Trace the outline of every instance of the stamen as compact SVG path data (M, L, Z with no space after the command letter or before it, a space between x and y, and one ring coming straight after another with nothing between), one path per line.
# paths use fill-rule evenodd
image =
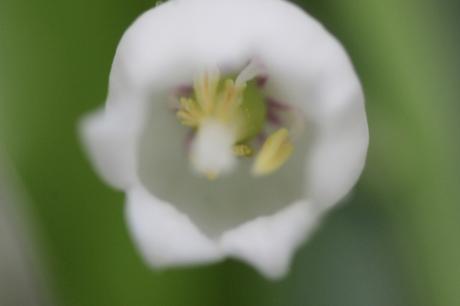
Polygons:
M283 128L270 135L263 145L262 148L258 154L252 170L252 173L257 176L261 176L270 174L278 169L283 166L292 154L293 150L293 146L289 138L289 131L285 128Z
M238 144L233 147L233 151L236 156L241 157L249 157L253 155L254 151L249 145L245 144Z
M201 108L206 114L210 114L213 110L215 102L215 97L217 90L218 85L220 77L217 71L213 73L204 73L195 80L194 87L197 102Z
M178 110L176 114L181 123L184 125L192 127L198 127L202 118L202 116L200 108L196 102L192 99L187 98L182 98L180 101L181 108Z
M216 111L216 116L225 122L231 121L235 117L237 109L241 103L242 98L241 95L244 90L244 87L237 87L231 79L227 79L225 83L225 88L220 97Z
M193 84L192 93L179 98L179 107L175 113L181 124L193 129L193 139L189 139L188 150L190 154L191 164L194 169L210 180L215 180L220 176L233 170L238 158L251 157L257 153L252 170L253 174L257 176L268 175L282 167L292 154L293 148L291 141L292 137L286 128L282 128L271 135L264 141L258 153L251 145L259 146L258 142L264 134L264 127L267 122L282 127L283 121L279 113L289 110L289 106L283 104L265 97L262 92L262 88L258 84L261 75L266 83L267 78L261 70L261 66L252 61L235 79L229 78L221 80L219 71L217 69L198 75Z
M217 173L213 172L207 172L205 173L208 180L212 181L216 180L219 176Z

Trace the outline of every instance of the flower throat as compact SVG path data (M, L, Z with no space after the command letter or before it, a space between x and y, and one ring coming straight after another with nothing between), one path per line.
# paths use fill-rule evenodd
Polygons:
M180 104L176 114L181 124L191 128L195 132L190 153L191 162L196 170L210 179L215 179L222 175L231 171L239 158L254 158L251 173L256 176L263 176L271 174L281 168L288 160L294 150L287 127L280 127L278 122L272 122L273 112L269 109L261 84L264 80L255 77L254 68L251 64L235 78L231 77L221 78L219 71L209 71L198 76L194 81L192 94L179 97ZM265 137L265 128L271 123L276 123L277 129Z

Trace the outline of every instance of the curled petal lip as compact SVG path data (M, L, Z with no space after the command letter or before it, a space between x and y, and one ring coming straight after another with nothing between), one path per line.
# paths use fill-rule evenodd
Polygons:
M217 239L211 239L199 231L187 216L180 212L170 205L157 199L141 188L137 188L129 191L126 209L127 222L131 225L134 239L144 255L146 261L159 268L166 268L172 266L184 266L219 261L228 256L239 258L255 266L264 275L269 278L277 279L285 275L289 268L289 263L296 245L306 237L315 227L318 221L319 215L307 202L301 201L291 205L271 217L260 217L227 232Z
M112 68L108 98L105 110L100 110L82 119L80 132L88 154L98 173L111 185L126 192L128 196L126 214L133 237L147 262L156 267L165 267L217 261L227 256L237 257L251 264L267 277L278 278L285 274L294 251L311 232L323 214L348 193L357 180L364 166L369 139L363 94L359 80L347 55L338 41L329 34L319 23L292 4L282 0L172 0L145 13L128 30L120 42ZM206 202L208 188L196 183L173 166L180 163L181 154L161 154L158 144L181 151L187 132L168 119L171 114L167 106L168 95L184 84L190 84L194 74L205 67L217 66L240 70L254 56L263 63L267 77L262 80L263 87L275 101L286 101L302 110L306 115L308 133L304 135L306 149L292 167L287 169L279 181L273 180L273 185L258 184L243 203L228 190L240 190L237 184L222 187L223 200ZM273 189L286 192L272 207L268 200L252 195L269 191ZM165 160L153 160L156 156ZM196 186L191 191L187 186ZM299 172L294 176L291 170Z

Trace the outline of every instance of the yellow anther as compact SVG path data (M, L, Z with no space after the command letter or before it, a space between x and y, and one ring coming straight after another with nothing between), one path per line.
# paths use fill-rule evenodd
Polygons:
M186 98L182 98L180 101L181 106L179 110L178 110L176 114L181 123L184 125L192 127L197 127L201 121L202 115L200 108L194 100Z
M285 128L283 128L270 135L263 145L256 158L254 165L252 169L252 173L257 176L261 176L270 174L278 169L283 166L292 154L294 148L289 138L289 131Z
M209 73L205 73L197 78L194 84L194 89L197 103L205 114L209 114L213 111L215 104L217 90L220 79L219 75L213 75Z
M213 172L206 172L205 174L207 178L209 181L213 181L217 179L219 175L217 173Z
M228 123L237 124L238 118L240 114L239 108L241 104L243 94L245 89L245 85L236 85L232 79L221 80L219 74L205 73L196 79L194 83L194 98L181 98L179 110L177 112L177 116L182 124L190 127L197 128L200 126L204 119L213 118L221 121L226 124Z
M248 157L252 156L254 152L252 148L249 145L245 144L238 144L233 147L233 151L236 156L241 157Z
M224 84L224 88L220 94L218 104L215 113L218 118L223 121L226 122L234 120L235 116L237 116L237 112L238 108L241 104L242 99L242 95L244 91L244 87L240 86L236 86L233 80L227 79Z

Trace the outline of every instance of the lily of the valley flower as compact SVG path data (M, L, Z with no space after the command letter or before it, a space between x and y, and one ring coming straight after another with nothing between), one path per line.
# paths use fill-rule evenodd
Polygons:
M135 22L125 34L118 48L112 68L109 93L105 108L86 117L81 124L82 137L94 165L102 177L111 185L127 192L127 220L133 236L145 259L157 268L217 261L229 256L241 259L253 265L268 278L279 278L285 274L295 249L307 238L323 214L347 194L356 182L363 168L368 144L368 132L361 86L348 57L341 46L321 25L295 6L282 0L170 0L146 13Z

